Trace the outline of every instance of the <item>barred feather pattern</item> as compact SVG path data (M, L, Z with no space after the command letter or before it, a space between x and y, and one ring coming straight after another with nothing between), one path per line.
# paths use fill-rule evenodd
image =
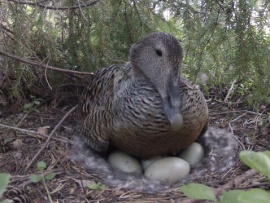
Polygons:
M95 150L100 151L105 151L110 143L120 149L135 156L147 158L153 156L162 155L181 150L191 144L201 133L207 125L208 119L208 110L206 102L203 95L198 88L186 79L182 77L180 81L179 89L181 101L181 111L184 123L180 130L175 132L171 130L169 122L165 116L163 108L162 100L157 90L149 80L142 78L136 80L133 76L133 70L130 63L126 63L123 67L112 66L98 70L94 75L93 79L83 94L79 107L80 133L81 137Z
M193 167L191 173L183 182L192 180L197 177L201 177L206 174L218 173L223 172L235 164L237 143L232 134L220 129L211 128L207 130L208 122L208 108L202 92L194 85L181 75L181 66L183 55L181 45L175 37L165 33L154 33L142 39L131 47L130 54L130 60L122 66L112 66L96 71L84 92L80 101L78 108L80 130L79 135L90 148L85 146L80 140L75 142L72 160L77 163L83 164L87 170L98 173L107 185L133 189L146 192L164 191L170 187L166 184L155 181L146 180L143 176L134 176L114 171L103 157L96 152L106 151L110 145L137 157L146 158L160 155L175 154L196 140L202 143L206 151L204 161Z

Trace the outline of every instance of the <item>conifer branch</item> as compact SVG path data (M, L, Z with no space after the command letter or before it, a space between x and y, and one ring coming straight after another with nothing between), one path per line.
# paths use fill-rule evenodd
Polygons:
M2 55L16 60L22 62L22 63L31 65L41 67L43 68L52 70L61 72L68 73L84 75L90 75L93 73L87 72L83 72L71 70L63 69L56 67L51 66L40 62L37 62L25 59L15 55L1 51L0 50L0 55Z
M17 4L29 5L36 6L47 9L54 10L62 10L79 9L85 7L91 6L95 4L101 0L92 0L85 3L81 3L78 5L67 7L58 7L48 6L40 3L45 1L38 2L34 3L36 2L31 2L16 0L8 0L9 2L13 2Z

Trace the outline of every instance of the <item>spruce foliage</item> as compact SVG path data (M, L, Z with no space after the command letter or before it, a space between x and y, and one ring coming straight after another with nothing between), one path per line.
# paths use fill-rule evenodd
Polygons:
M183 73L195 82L201 72L206 73L210 79L209 85L226 84L236 80L237 88L250 92L247 101L253 106L269 100L270 65L269 40L269 15L270 3L266 0L257 1L253 0L192 0L186 1L138 0L66 1L42 1L38 4L33 1L27 1L21 2L16 0L1 2L0 25L0 48L2 52L0 66L1 85L4 79L6 84L1 87L3 92L10 98L17 100L23 98L28 94L43 95L45 89L50 91L48 83L54 88L64 82L59 73L38 68L5 55L5 53L9 53L20 58L38 62L65 69L81 71L93 71L99 68L113 64L120 64L128 60L129 47L141 37L155 31L163 31L171 33L179 37L182 42L185 51L184 68ZM89 1L94 3L88 5Z

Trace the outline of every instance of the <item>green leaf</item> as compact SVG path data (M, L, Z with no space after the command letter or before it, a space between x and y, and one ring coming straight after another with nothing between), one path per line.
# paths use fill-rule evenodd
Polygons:
M266 154L270 159L270 151L265 151L262 153Z
M103 190L107 187L106 186L100 183L90 183L86 186L89 188L93 190Z
M0 184L0 200L1 198L3 195L3 194L5 191L9 182L10 176L10 174L6 173L0 173L0 181L1 179Z
M270 193L262 189L252 189L243 193L238 196L238 200L242 203L269 203L270 201Z
M212 188L209 187L205 185L196 183L192 183L185 185L181 187L180 186L180 191L184 193L187 196L191 198L199 199L204 200L210 200L216 202L217 202L217 200L213 191Z
M100 190L102 190L106 189L106 185L102 184L100 184L100 188L99 186Z
M45 178L47 180L51 180L57 175L54 173L50 173L46 175Z
M240 154L240 159L248 166L259 172L263 173L265 175L269 178L270 178L270 157L268 157L268 152L264 153L264 152L243 151L241 151Z
M97 190L99 185L94 183L90 183L86 186L89 188L95 190Z
M25 110L27 110L31 108L32 107L32 103L28 103L24 105L23 108Z
M35 108L32 110L36 112L36 113L40 113L41 112L37 109Z
M37 166L38 170L43 171L46 167L46 163L42 161L38 162Z
M5 139L4 142L4 143L8 143L9 142L14 141L14 138L9 137Z
M40 101L39 100L35 100L34 102L36 105L40 105Z
M29 178L31 182L35 183L39 182L42 178L41 176L37 175L31 175Z
M221 203L240 203L242 202L238 201L238 199L237 199L239 195L245 192L246 191L240 190L229 190L231 191L224 192L221 197L220 202Z
M3 200L5 201L1 201L0 203L13 203L13 200Z

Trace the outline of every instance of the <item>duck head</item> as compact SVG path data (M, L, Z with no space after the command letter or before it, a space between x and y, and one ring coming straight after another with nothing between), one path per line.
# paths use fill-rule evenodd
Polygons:
M183 55L183 51L180 43L178 39L171 35L166 33L161 32L157 32L149 35L143 38L131 47L130 54L130 62L133 68L136 77L145 77L154 85L161 96L163 102L164 110L165 114L169 121L171 125L171 129L175 131L179 130L183 123L183 119L180 110L180 92L179 85Z

